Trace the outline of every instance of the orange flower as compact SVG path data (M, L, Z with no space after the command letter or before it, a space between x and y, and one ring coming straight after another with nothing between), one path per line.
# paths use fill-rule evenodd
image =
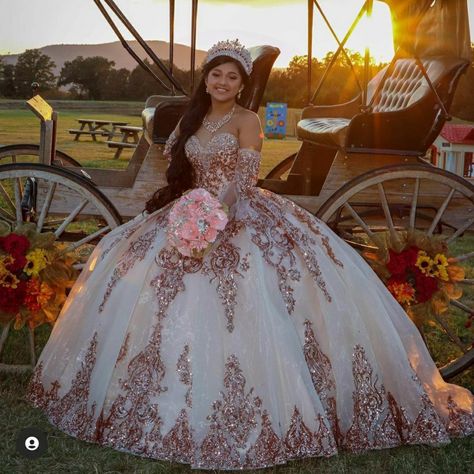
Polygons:
M409 283L405 282L392 281L388 283L388 289L400 304L409 304L415 300L415 290Z
M31 278L27 284L27 293L25 299L25 304L28 309L33 312L37 312L45 305L54 294L54 292L52 288L44 282L40 282L37 278Z

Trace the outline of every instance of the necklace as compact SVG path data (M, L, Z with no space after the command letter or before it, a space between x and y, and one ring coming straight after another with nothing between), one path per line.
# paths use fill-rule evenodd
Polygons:
M211 122L207 117L207 114L204 118L202 124L205 129L212 134L213 134L219 129L227 123L229 122L233 115L235 110L235 104L234 104L231 110L220 119L216 121Z

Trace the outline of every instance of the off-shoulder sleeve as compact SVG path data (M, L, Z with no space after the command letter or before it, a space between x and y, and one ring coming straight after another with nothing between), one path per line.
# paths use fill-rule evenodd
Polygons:
M177 132L177 128L175 128L171 133L166 142L164 146L163 153L163 154L167 159L169 163L171 160L171 149L175 142L176 142L178 134Z
M261 152L248 148L240 148L238 152L238 158L235 175L235 179L237 186L237 188L240 193L244 193L257 184L261 157Z
M222 192L219 197L221 201L225 203L231 209L240 199L248 197L249 190L256 186L258 179L259 168L261 159L261 153L255 150L246 148L242 148L238 150L238 157L234 179L229 184Z

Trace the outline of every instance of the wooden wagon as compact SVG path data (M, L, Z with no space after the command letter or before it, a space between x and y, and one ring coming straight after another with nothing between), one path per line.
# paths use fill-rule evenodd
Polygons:
M395 36L396 54L390 64L369 81L367 76L359 95L347 103L329 106L313 105L327 75L323 77L310 104L303 111L296 131L302 145L298 152L286 158L257 184L262 187L288 197L323 220L358 249L373 249L379 232L387 232L392 235L404 229L420 229L428 236L440 234L450 243L474 229L474 184L468 180L433 166L425 157L427 151L449 117L449 111L459 78L471 62L466 0L436 1L384 0L391 8L394 23L398 25ZM189 102L189 96L172 75L174 9L170 8L170 66L168 70L138 34L112 0L105 0L107 4L128 28L169 80L171 91L182 95L149 97L142 114L144 131L126 170L84 169L71 157L55 149L54 143L0 147L0 196L5 204L0 209L0 220L12 227L25 220L35 222L38 230L51 230L77 250L92 245L110 230L143 211L144 203L158 187L166 185L165 172L167 165L161 148ZM273 64L279 53L279 49L269 46L250 48L254 64L249 86L243 92L242 103L257 112ZM462 355L441 370L445 377L451 377L473 364L474 352L467 342L450 333L452 340L461 347ZM335 57L344 52L345 43L360 18L371 13L373 0L367 0L345 38L339 44ZM192 64L194 69L197 4L194 0L192 20ZM318 1L308 1L309 32L312 32L313 6L323 13ZM94 1L126 46L124 41L101 2ZM468 303L453 301L453 306L471 315L474 311ZM18 163L17 157L43 157L41 163ZM48 123L43 123L43 136L54 136L55 120L51 120L52 134L47 134ZM162 80L128 48L132 55L163 84ZM461 262L474 256L472 249L458 258ZM308 68L310 77L311 51L310 47ZM77 225L81 221L87 221L88 225Z

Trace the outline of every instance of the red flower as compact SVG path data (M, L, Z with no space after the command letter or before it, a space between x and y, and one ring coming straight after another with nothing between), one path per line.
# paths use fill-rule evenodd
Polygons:
M13 233L10 233L8 236L0 238L0 245L5 251L14 256L25 255L30 246L30 242L25 236Z
M410 247L404 251L405 257L405 261L408 267L409 266L414 266L416 263L418 256L419 248L415 246Z
M395 252L391 249L389 249L389 260L387 264L387 268L393 276L400 276L405 274L407 270L414 266L416 262L419 248L412 246L407 249L399 253Z
M389 250L389 260L387 264L387 268L392 275L402 275L405 273L406 269L405 259L404 258L403 253L397 253L390 249Z
M417 295L417 299L419 303L423 303L429 300L432 296L438 289L438 280L435 278L426 275L417 269L414 273L416 284Z
M24 300L26 292L26 282L20 281L18 284L16 289L3 287L0 287L0 311L10 314L16 314L19 310Z

